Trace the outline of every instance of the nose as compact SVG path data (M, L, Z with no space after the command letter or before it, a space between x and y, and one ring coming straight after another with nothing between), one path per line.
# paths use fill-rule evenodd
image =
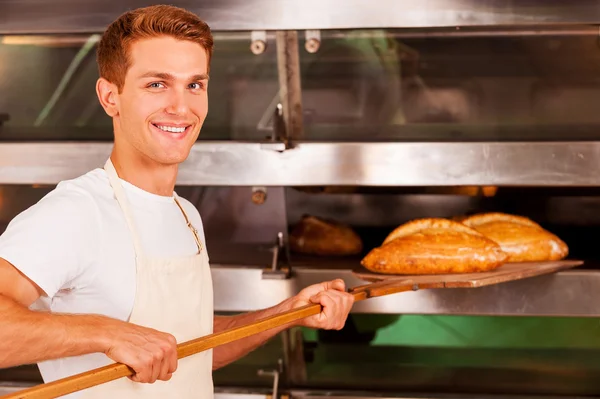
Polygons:
M182 116L187 114L189 110L189 107L187 103L186 94L185 90L171 90L169 96L168 100L168 104L166 108L166 112L173 115Z

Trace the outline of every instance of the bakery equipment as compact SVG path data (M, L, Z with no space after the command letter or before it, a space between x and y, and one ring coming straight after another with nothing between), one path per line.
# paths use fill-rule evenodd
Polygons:
M424 289L459 288L479 287L543 275L578 266L582 262L556 261L554 262L530 262L523 264L513 263L492 271L475 273L457 273L446 275L441 274L425 276L397 276L363 273L356 274L361 279L374 282L353 288L348 291L353 295L355 303L368 299L409 291ZM272 329L318 314L321 310L320 304L311 304L265 318L248 324L178 344L177 358L180 359ZM59 397L135 374L127 365L113 363L106 366L49 383L43 384L1 397L7 399L47 399Z
M272 306L311 283L341 276L350 287L364 283L354 272L365 252L377 246L396 227L415 218L452 217L480 212L502 212L529 217L569 244L570 258L585 261L573 270L475 289L415 291L357 303L343 332L319 332L295 329L284 333L244 359L214 373L217 397L266 397L274 393L299 398L394 397L590 396L599 395L597 321L600 309L597 239L600 217L598 158L600 114L596 104L599 93L598 2L430 1L288 1L280 3L201 0L195 3L176 1L205 17L214 29L217 48L211 71L210 111L200 139L182 168L177 192L197 205L202 215L212 264L217 312L229 314ZM99 107L92 88L97 74L92 50L104 26L121 12L142 2L21 2L0 1L0 34L0 111L11 116L0 128L0 230L17 214L44 196L56 183L101 166L111 150L110 122ZM362 239L362 255L324 257L292 252L288 234L304 215L326 218L351 226ZM35 365L0 371L0 377L11 390L41 382Z

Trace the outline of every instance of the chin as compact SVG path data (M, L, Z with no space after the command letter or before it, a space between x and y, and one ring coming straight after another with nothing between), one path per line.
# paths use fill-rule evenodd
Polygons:
M189 156L190 150L181 152L178 151L157 153L156 161L162 164L171 165L180 164L184 162Z
M188 158L192 148L192 144L176 143L179 145L172 145L172 143L164 143L168 145L162 145L155 149L152 153L154 159L158 162L162 164L169 164L167 165L179 164L183 162Z

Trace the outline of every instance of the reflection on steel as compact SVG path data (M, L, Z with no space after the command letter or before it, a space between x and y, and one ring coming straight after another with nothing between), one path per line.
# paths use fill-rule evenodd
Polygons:
M288 150L279 143L201 142L194 146L187 161L180 168L178 185L237 186L280 186L341 185L390 186L524 185L535 186L600 186L600 142L470 143L301 143ZM54 184L62 180L72 178L103 165L111 150L111 143L0 143L0 184Z
M101 167L110 155L112 144L108 143L99 144L95 143L33 144L10 144L0 144L0 184L55 184L61 181L79 176L95 168Z
M191 10L207 21L213 30L249 30L332 29L403 27L456 27L494 25L561 24L569 23L596 24L600 22L600 9L596 0L549 0L542 2L499 0L379 0L375 6L368 0L288 0L284 1L258 0L250 2L242 0L176 0L169 3ZM0 33L46 33L101 32L113 20L126 10L147 5L147 1L135 0L120 2L55 0L51 2L39 0L0 0Z
M426 290L407 292L365 300L354 305L353 313L393 314L440 314L538 316L600 317L600 272L587 270L570 270L551 275L537 277L485 287ZM295 267L292 279L282 280L263 279L261 268L228 267L213 265L212 271L215 291L215 311L232 312L251 311L273 306L298 292L309 285L342 277L349 288L367 283L351 275L351 270L343 270Z

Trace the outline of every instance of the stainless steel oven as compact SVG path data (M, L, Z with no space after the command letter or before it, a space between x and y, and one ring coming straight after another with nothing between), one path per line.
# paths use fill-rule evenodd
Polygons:
M398 224L420 217L448 217L482 211L499 211L527 216L561 237L570 247L570 257L584 260L584 266L557 274L483 288L410 292L357 303L343 331L333 332L292 329L240 360L214 373L218 397L266 397L323 398L587 397L600 395L600 323L600 283L598 241L600 234L600 1L483 1L432 0L427 2L382 0L253 2L201 0L174 2L203 16L214 30L216 46L212 63L209 116L188 160L182 165L177 191L196 205L202 215L213 271L216 311L225 315L272 306L309 284L341 276L350 287L362 283L352 273L363 257L317 257L294 253L288 246L289 232L306 214L333 219L353 227L368 251ZM94 83L97 76L94 50L104 26L120 13L145 2L42 2L0 2L0 233L13 217L36 202L60 182L102 165L112 147L111 125L95 98ZM0 370L5 390L41 383L36 365Z

